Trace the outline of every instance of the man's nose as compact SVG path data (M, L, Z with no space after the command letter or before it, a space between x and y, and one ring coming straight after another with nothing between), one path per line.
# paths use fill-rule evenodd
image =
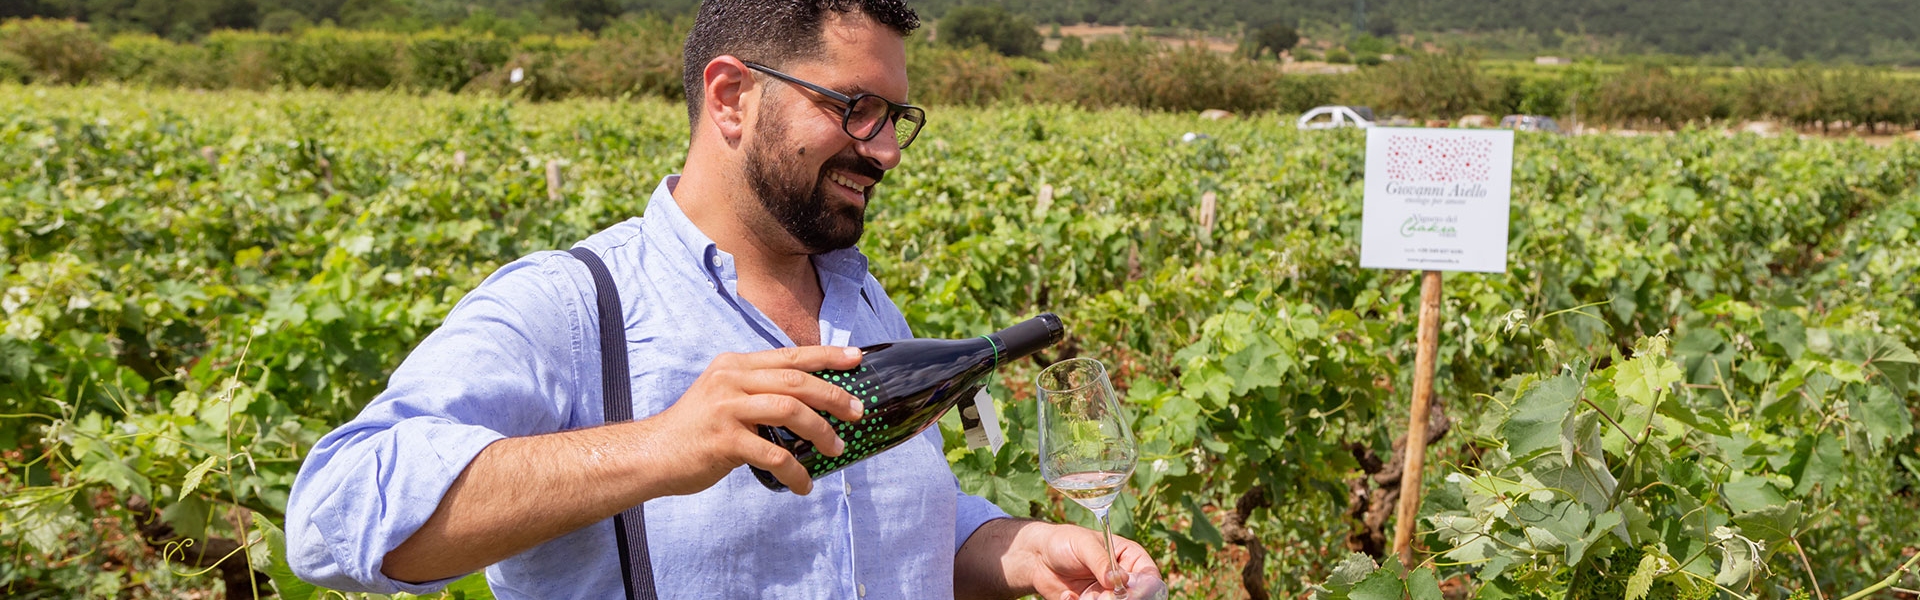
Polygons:
M856 149L861 155L873 160L881 170L890 170L896 167L901 160L903 152L900 146L894 123L890 122L884 122L880 131L870 139L856 143Z

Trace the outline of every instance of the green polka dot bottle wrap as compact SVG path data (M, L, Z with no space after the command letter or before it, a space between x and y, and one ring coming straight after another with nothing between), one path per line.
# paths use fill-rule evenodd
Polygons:
M940 416L971 395L989 374L1005 362L1022 358L1058 341L1065 335L1057 318L1048 313L988 336L960 340L909 339L864 346L861 366L848 371L820 371L813 374L850 392L866 409L858 421L848 422L820 413L846 446L841 456L825 456L808 440L783 427L760 426L760 436L792 453L812 478L819 478L911 440L936 423ZM753 475L770 490L783 491L788 488L764 469L752 468Z

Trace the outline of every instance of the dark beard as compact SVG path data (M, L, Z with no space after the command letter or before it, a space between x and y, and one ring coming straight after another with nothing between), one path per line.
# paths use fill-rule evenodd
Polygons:
M796 154L775 146L786 139L784 123L765 114L758 125L755 148L749 150L746 168L749 186L767 213L809 253L816 254L852 247L862 236L864 229L864 206L840 206L829 209L832 198L827 186L839 185L826 180L825 173L836 170L860 175L878 182L884 174L851 148L825 162L819 173L805 174Z

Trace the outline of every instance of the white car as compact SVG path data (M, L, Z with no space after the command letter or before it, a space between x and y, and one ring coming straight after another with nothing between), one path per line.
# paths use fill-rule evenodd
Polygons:
M1369 128L1373 126L1373 116L1370 108L1335 105L1317 107L1305 113L1297 120L1297 128L1303 130L1314 130L1347 127Z

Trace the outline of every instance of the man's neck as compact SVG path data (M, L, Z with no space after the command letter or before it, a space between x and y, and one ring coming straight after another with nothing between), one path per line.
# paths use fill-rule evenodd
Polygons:
M715 243L716 247L732 256L739 283L738 293L770 318L799 345L818 343L817 320L824 295L809 254L774 224L759 229L752 225L756 217L746 212L758 209L756 198L738 196L741 192L726 179L700 173L690 165L672 192L677 204L692 224Z

